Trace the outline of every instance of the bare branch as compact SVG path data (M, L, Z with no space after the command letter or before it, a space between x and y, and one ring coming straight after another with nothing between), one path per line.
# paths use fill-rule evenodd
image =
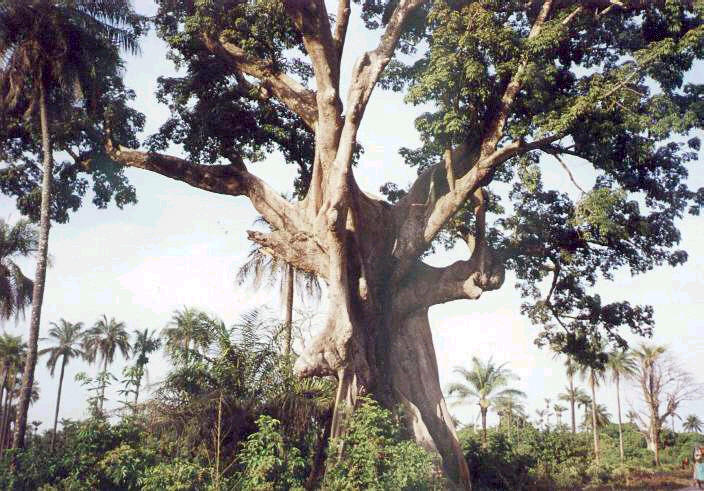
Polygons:
M154 172L185 183L197 188L216 193L235 196L247 196L255 207L271 225L278 229L305 230L306 225L296 206L283 198L260 179L247 171L243 162L226 165L206 165L194 163L184 159L159 153L138 151L120 146L116 147L109 143L105 148L112 159L124 165Z
M315 128L318 116L316 105L316 94L305 87L289 76L273 69L270 63L252 57L239 47L229 42L222 36L216 41L204 35L204 43L210 51L219 55L225 60L236 70L260 80L263 88L283 103L303 120L311 129Z
M333 37L336 45L338 61L339 62L342 58L348 24L351 11L350 4L350 0L339 0L335 27L335 31Z

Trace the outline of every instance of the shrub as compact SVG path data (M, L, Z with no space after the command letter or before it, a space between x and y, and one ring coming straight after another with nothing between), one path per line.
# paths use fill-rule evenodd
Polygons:
M391 412L383 408L375 401L365 397L358 408L348 417L346 431L343 439L331 441L328 457L328 464L322 488L328 490L411 490L444 489L436 471L432 456L413 441L404 439L399 425L393 420Z

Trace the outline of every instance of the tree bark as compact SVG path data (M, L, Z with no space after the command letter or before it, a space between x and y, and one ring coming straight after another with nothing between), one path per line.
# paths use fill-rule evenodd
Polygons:
M13 440L13 448L23 448L26 429L28 412L31 399L37 355L41 316L46 274L50 226L51 190L52 186L53 160L52 147L49 131L47 92L46 83L40 78L40 98L39 102L43 157L43 170L40 217L40 231L37 255L37 262L32 301L32 308L29 331L28 347L22 380L22 384L17 413L16 428Z
M620 461L622 465L624 462L624 447L623 443L622 420L621 410L620 391L620 377L616 373L615 380L617 396L617 409L618 421L619 439Z
M393 410L403 407L406 426L417 442L427 450L439 456L446 475L458 486L464 489L470 489L469 473L465 458L458 442L454 427L439 384L437 364L426 309L422 309L399 318L391 314L376 320L382 325L372 323L357 323L354 338L350 339L347 361L338 371L338 390L330 435L334 438L341 437L344 432L344 418L349 407L354 407L359 396L371 393L386 407ZM320 357L331 357L330 353L311 353L310 347L296 362L295 371L302 376L315 374L307 369L318 360L311 359L314 354ZM315 341L326 340L332 352L337 332L328 332ZM355 311L355 316L361 316L363 312ZM334 312L332 318L340 318ZM385 325L388 329L378 328Z
M55 443L56 437L57 427L59 411L62 387L66 363L66 359L65 354L62 361L57 397L55 411L55 418L53 428L52 438L51 443L51 451L53 452L55 447Z
M594 374L592 372L590 380L590 383L592 395L592 420L593 438L594 446L595 460L598 466L600 459L599 452L599 438L597 426L596 407Z
M486 420L487 414L487 410L481 406L480 410L481 414L482 430L482 442L484 447L487 447L488 443L487 432Z
M292 347L292 322L294 293L294 287L295 271L291 264L286 265L285 282L286 291L285 318L284 324L285 332L285 351L284 353L287 360L290 356Z

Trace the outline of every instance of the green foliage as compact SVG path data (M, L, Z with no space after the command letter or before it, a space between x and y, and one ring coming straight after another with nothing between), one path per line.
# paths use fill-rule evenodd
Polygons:
M53 148L68 151L72 159L55 163L50 217L57 222L67 222L70 211L77 211L88 191L92 190L93 204L104 209L112 200L119 207L136 202L135 190L129 183L122 168L107 158L104 148L108 133L115 143L138 146L137 134L144 126L144 115L127 106L136 94L124 86L120 47L135 53L139 50L137 41L146 28L146 19L136 14L128 0L101 1L79 0L68 2L29 2L22 0L4 0L0 12L0 161L0 191L15 198L18 210L36 222L39 216L42 147L38 121L39 87L45 83L48 93L49 115Z
M207 489L210 475L210 470L194 462L183 459L177 458L166 462L161 462L154 466L146 469L143 477L139 479L140 489L146 491L188 491L194 489Z
M436 474L435 464L429 454L414 442L403 439L398 422L394 421L391 412L383 408L374 399L362 398L360 405L348 418L344 437L331 443L328 455L328 464L322 489L339 490L368 489L373 490L426 489L441 489L442 484Z
M245 491L288 490L302 489L305 465L299 449L286 444L279 430L280 422L266 415L258 417L257 424L258 431L250 435L243 444L238 456L238 461L242 468L235 480L238 489Z

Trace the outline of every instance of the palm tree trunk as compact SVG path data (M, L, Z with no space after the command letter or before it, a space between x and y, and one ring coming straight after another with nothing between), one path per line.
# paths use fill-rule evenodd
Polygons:
M292 265L286 265L286 275L285 279L286 285L286 295L285 330L285 356L287 360L291 353L292 345L292 317L294 294L294 269Z
M55 412L55 417L52 436L51 445L51 450L53 454L55 446L58 419L60 402L61 397L62 387L66 362L66 358L64 354L62 362L59 382L57 396Z
M139 392L141 383L142 373L143 368L140 368L140 371L139 376L135 385L135 396L134 400L135 410L136 412L136 407L138 400Z
M575 404L574 387L573 377L569 376L570 397L571 419L572 433L575 434L576 432Z
M615 380L617 395L617 409L618 421L619 439L620 461L622 465L624 462L624 447L623 443L622 420L621 412L620 391L620 378L618 374L615 375Z
M52 148L49 133L47 98L47 87L40 72L40 122L42 139L43 161L43 172L40 217L40 233L38 247L37 262L33 292L28 344L28 348L22 380L22 385L17 412L16 429L13 440L13 448L23 448L28 412L31 399L35 368L37 360L37 351L46 274L50 225L51 188L52 181L53 165Z
M13 388L8 386L5 401L3 412L3 416L2 421L0 425L0 455L4 454L4 449L7 448L9 442L8 442L10 419L10 411L14 397L14 392ZM13 372L13 377L15 375Z
M101 397L99 403L99 407L102 414L104 399L105 401L105 393L107 382L107 373L108 359L105 355L104 362L103 379L103 383L101 389Z
M594 376L593 373L590 379L590 383L592 395L592 424L594 445L595 459L597 466L599 463L599 438L597 428L596 406L595 391L595 385Z
M482 424L483 440L483 444L485 447L488 445L487 430L486 419L487 413L487 409L483 408L480 408Z

